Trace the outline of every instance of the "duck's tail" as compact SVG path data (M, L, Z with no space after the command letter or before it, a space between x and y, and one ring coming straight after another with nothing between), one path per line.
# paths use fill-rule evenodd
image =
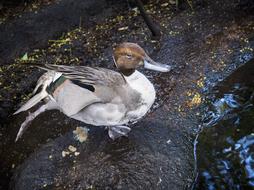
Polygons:
M52 82L55 80L56 75L58 75L59 74L53 71L48 71L40 77L35 88L33 92L34 95L41 86L41 90L42 89L38 94L35 95L29 100L19 109L14 113L14 115L27 110L34 106L35 105L45 98L49 96L48 91L47 93L46 89L50 84Z
M21 112L25 111L29 109L35 105L43 99L47 97L48 95L49 94L45 91L41 91L41 92L35 95L30 99L20 108L12 115L15 115Z

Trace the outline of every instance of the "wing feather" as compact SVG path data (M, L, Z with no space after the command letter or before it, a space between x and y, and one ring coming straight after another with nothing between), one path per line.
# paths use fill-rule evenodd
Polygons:
M45 70L51 70L62 73L65 77L71 80L75 80L85 84L94 85L113 86L117 86L126 84L126 82L123 76L119 73L108 69L96 67L80 66L74 66L58 65L47 64L43 65L36 65L36 66Z

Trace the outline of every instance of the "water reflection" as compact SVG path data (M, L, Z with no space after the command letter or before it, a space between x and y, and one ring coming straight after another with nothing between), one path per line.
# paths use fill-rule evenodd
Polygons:
M204 124L207 126L211 126L215 125L217 121L221 119L227 114L231 111L232 111L236 108L239 108L241 105L238 100L240 99L240 97L236 95L232 94L224 94L224 97L218 100L216 100L213 104L213 111L208 111L204 119Z
M241 73L235 73L220 84L213 95L213 97L209 99L210 103L204 118L204 127L202 132L199 136L197 149L199 174L196 189L206 189L210 190L221 189L254 189L254 117L254 77L253 73L254 69L252 63L252 71L247 64L247 71L243 68L240 69ZM243 77L242 71L252 73ZM237 77L241 82L236 81Z

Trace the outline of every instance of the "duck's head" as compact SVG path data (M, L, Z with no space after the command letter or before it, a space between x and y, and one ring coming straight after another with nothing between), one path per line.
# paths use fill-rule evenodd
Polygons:
M171 66L163 64L153 61L146 53L138 44L134 43L125 42L118 45L114 50L114 59L116 66L119 70L122 73L126 76L128 76L132 74L137 68L142 66L147 69L153 70L161 72L167 72L171 70Z

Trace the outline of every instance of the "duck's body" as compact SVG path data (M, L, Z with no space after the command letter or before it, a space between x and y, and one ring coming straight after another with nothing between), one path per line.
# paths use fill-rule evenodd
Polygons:
M56 88L52 94L53 99L58 105L62 105L58 109L68 116L77 120L96 126L115 126L127 124L127 123L136 121L144 116L153 104L155 99L155 90L152 84L143 74L136 70L130 77L124 77L125 82L121 82L119 85L112 87L104 86L100 86L93 92L90 90L79 86L68 79L64 80L64 82ZM83 99L79 98L81 97L86 97ZM74 90L76 94L73 94Z
M15 114L30 108L43 99L48 99L48 102L42 106L35 112L28 116L26 120L22 124L16 140L22 135L28 123L41 113L47 110L55 109L59 110L71 118L96 126L107 126L109 129L109 136L114 139L120 136L126 135L131 129L125 125L131 122L134 122L140 119L148 112L155 100L155 89L151 82L141 73L133 68L137 67L143 59L147 59L153 61L144 53L143 49L135 44L127 43L124 46L115 50L117 59L116 64L118 68L121 68L122 73L102 68L94 68L83 66L43 65L38 66L48 71L38 81L35 91L42 85L42 90L17 111ZM152 66L147 66L155 70L168 71L170 68L164 68L155 61ZM130 56L131 52L133 55L133 60L129 64Z

